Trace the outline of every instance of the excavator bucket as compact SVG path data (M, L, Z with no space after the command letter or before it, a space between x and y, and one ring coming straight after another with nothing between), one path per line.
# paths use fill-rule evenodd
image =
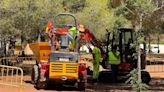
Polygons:
M49 56L50 52L50 47L48 43L49 42L39 42L37 43L32 43L29 45L34 54L34 56L37 60L42 61L48 61Z

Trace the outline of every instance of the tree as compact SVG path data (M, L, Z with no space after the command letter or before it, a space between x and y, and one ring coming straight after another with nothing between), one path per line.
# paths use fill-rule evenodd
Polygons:
M96 32L96 37L97 35L99 39L103 39L105 32L106 29L112 29L117 25L122 25L128 23L128 22L122 15L118 16L116 16L113 9L107 7L108 0L103 0L103 2L100 0L95 0L97 1L91 0L41 0L26 0L22 1L16 0L1 0L0 5L1 3L0 11L1 20L0 18L1 29L1 33L7 36L10 34L17 36L22 38L22 42L26 42L27 41L31 42L36 40L35 39L39 36L38 34L45 28L47 21L53 18L57 13L62 12L69 12L73 13L77 16L79 20L78 21L86 25L94 32ZM94 8L95 5L99 7ZM100 35L98 34L101 33Z
M135 28L139 28L140 18L141 12L144 17L141 19L143 19L142 24L142 29L149 30L150 33L154 31L154 29L159 28L160 28L161 22L164 21L160 18L163 18L163 13L162 15L164 8L164 0L142 0L144 1L140 0L117 0L115 1L120 1L120 7L116 7L118 8L118 15L119 13L124 15L128 20L132 21L133 26L135 26ZM144 32L147 33L149 32Z
M125 26L130 24L128 20L123 17L122 15L116 16L115 13L115 9L109 8L108 5L108 0L95 0L97 1L93 0L86 0L86 4L82 11L76 13L77 18L78 16L78 21L81 23L86 25L94 34L98 39L102 40L106 39L104 38L106 30L106 29L110 29L113 30L116 26L120 25L121 26Z
M149 18L153 15L153 13L163 8L163 4L162 3L160 7L155 5L156 2L155 2L151 0L120 0L121 4L120 8L119 6L118 9L118 14L121 13L119 14L124 14L124 16L128 19L132 21L132 24L137 34L136 44L138 53L138 80L140 84L141 80L141 67L140 63L141 65L140 56L140 51L139 44L143 42L144 42L144 38L142 34L141 36L141 31L144 31L144 28L146 28L147 24L145 25L142 24L147 22L145 20ZM149 28L148 26L147 28ZM144 33L146 33L145 31Z
M65 11L76 13L77 12L82 11L86 4L86 0L62 0L63 8L64 6Z
M48 20L53 19L54 15L60 12L64 11L64 10L61 3L63 2L60 0L1 0L0 5L1 5L0 10L0 17L1 15L0 24L1 24L0 29L1 29L0 31L3 35L3 36L7 37L12 34L13 35L19 37L21 37L23 43L27 41L32 42L30 41L35 41L38 36L38 33L39 35L41 31L43 31L46 25Z

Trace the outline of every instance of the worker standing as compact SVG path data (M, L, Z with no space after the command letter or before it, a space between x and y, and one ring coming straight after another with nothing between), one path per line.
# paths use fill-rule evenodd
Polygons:
M92 51L93 59L93 75L92 79L93 77L93 81L94 85L98 80L99 72L99 66L101 62L101 52L99 48L98 47L94 47Z
M117 78L118 66L120 63L120 53L121 52L117 51L117 46L113 46L112 51L108 52L108 57L109 55L108 61L109 59L109 65L111 65L112 75L112 82L115 83L117 82Z
M67 34L67 36L70 42L70 50L74 51L76 38L77 34L76 29L77 31L76 27L72 26L73 25L68 25L69 31Z
M75 46L74 48L75 44L75 40L77 35L76 28L77 27L72 27L69 29L72 35L71 46L71 47L74 51Z

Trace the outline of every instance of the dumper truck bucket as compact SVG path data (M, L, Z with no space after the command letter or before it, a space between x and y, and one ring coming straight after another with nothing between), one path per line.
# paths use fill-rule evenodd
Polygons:
M46 61L47 62L49 57L50 51L50 47L48 43L49 42L36 42L38 43L33 43L29 44L30 47L34 54L34 56L37 60L42 61Z

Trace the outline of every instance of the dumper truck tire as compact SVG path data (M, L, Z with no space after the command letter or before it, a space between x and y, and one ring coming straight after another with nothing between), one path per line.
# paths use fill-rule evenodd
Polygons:
M85 89L85 82L78 82L77 85L77 89L80 91L84 91Z
M39 79L39 69L38 65L34 65L32 69L32 72L31 77L32 83L37 84L37 83Z
M38 90L47 88L47 84L43 84L42 82L38 81L37 82L34 87Z
M33 74L32 79L34 80L32 80L34 84L34 86L37 90L44 89L47 87L47 84L45 84L41 82L40 81L40 69L38 65L34 65L33 67L32 76Z
M141 71L141 78L143 83L149 84L149 83L151 79L149 72L145 71Z

